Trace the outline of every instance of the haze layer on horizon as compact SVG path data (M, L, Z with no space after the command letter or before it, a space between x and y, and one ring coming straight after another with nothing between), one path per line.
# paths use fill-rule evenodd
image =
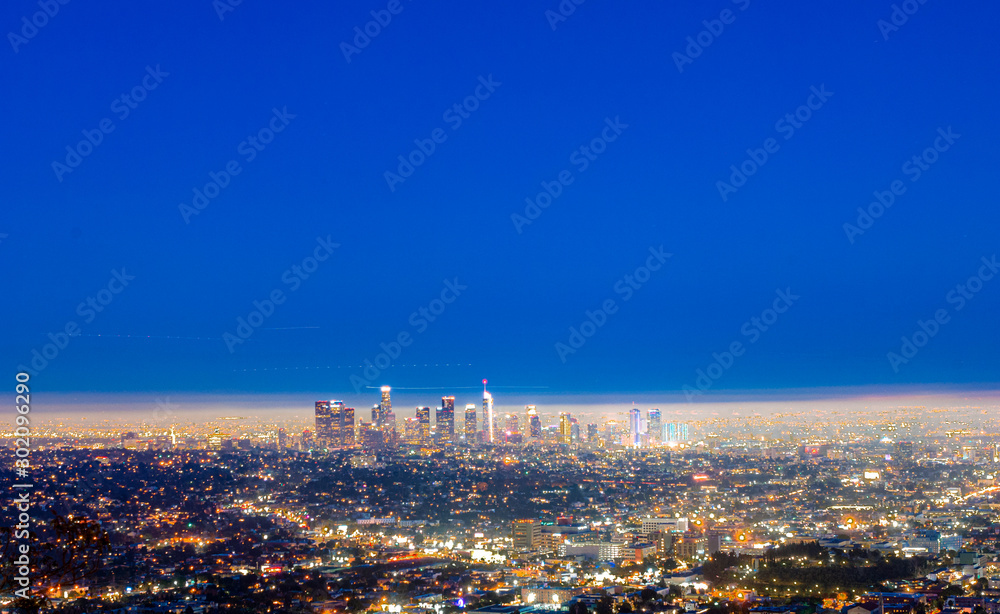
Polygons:
M918 415L923 412L978 411L997 413L1000 409L1000 391L993 389L959 389L899 387L893 389L879 388L804 389L715 393L690 404L677 391L661 393L585 395L555 395L547 393L494 394L495 412L524 414L526 405L535 405L545 421L553 420L563 411L583 421L621 419L630 408L660 409L665 421L702 421L714 419L798 414L804 418L848 418L853 414L872 414L895 411ZM311 420L316 400L344 400L347 405L355 407L359 419L368 419L367 412L379 399L376 391L366 396L314 393L253 395L227 394L42 393L37 396L33 412L37 420L124 424L198 423L228 417L243 417L260 421ZM412 417L417 406L438 407L445 390L435 391L396 391L391 401L398 419ZM456 416L459 421L466 404L474 404L481 412L482 392L459 391L456 396Z

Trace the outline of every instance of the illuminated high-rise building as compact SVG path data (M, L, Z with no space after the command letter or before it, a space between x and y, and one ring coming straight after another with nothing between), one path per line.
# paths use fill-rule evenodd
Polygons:
M334 400L330 402L330 416L331 430L328 446L333 447L341 446L343 443L343 423L345 411L345 404L341 401Z
M542 436L542 427L540 418L538 415L535 405L526 405L528 438L532 440L540 440Z
M580 426L576 418L571 418L571 424L570 428L571 434L571 441L576 442L580 441Z
M436 418L437 437L440 442L454 442L454 432L455 422L454 411L455 397L451 396L446 396L442 398L442 406L438 410Z
M493 401L492 395L488 392L484 390L483 405L484 422L483 426L483 430L486 435L486 441L491 444L495 442L495 436L494 432L495 428ZM484 386L486 382L484 379Z
M595 423L588 423L587 426L587 439L588 443L596 443L599 437L598 434L598 425Z
M397 427L396 415L391 409L385 413L382 425L383 430L387 432L388 441L392 441L392 437L396 435Z
M420 443L426 445L430 443L430 432L431 428L430 415L430 407L416 407L416 417L419 422L420 428Z
M605 425L605 442L608 444L614 444L618 443L618 432L619 426L616 420L609 420Z
M355 408L351 407L345 407L343 415L342 430L341 432L343 445L347 447L354 446L356 442Z
M648 441L650 445L657 446L663 443L662 420L660 409L649 409L647 415L648 419L647 426Z
M391 386L381 386L381 402L379 406L378 419L379 424L383 423L391 409L391 400L390 398Z
M348 447L355 444L355 409L346 407L343 401L317 401L315 410L316 446L328 449L339 447Z
M641 411L637 408L631 408L629 412L628 433L629 436L628 445L632 447L639 447L641 443L641 436L642 432L641 423Z
M519 418L517 414L506 414L503 421L500 437L504 443L518 445L524 443L524 436L521 431Z
M505 423L504 428L505 432L509 435L516 434L520 434L520 428L518 416L515 414L507 414L505 418Z
M475 404L467 404L465 410L465 426L464 431L466 443L469 445L474 445L477 441L477 408Z
M406 418L404 422L404 439L407 444L414 445L419 445L421 442L421 424L418 418Z
M327 448L335 446L334 437L334 431L332 410L330 401L315 401L315 437L317 445L321 447Z
M215 428L213 432L207 436L207 448L210 450L221 450L225 441L228 441L230 435L226 433L220 432L220 428Z
M569 413L564 412L560 413L559 428L559 442L568 446L571 442L572 437L571 422L571 417Z
M391 438L391 433L381 428L374 426L362 425L361 433L361 446L364 451L380 455L388 452L392 445Z
M687 424L681 423L670 423L665 426L667 444L668 443L677 443L689 441L689 428Z

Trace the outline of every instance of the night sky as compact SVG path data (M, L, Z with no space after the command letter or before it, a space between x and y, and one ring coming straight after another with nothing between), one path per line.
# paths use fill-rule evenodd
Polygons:
M372 386L475 388L483 377L501 389L570 394L698 390L691 398L727 390L947 384L992 386L997 380L997 234L999 4L887 2L806 3L747 0L683 3L601 1L448 3L403 0L338 3L192 2L101 6L76 0L65 4L12 0L3 6L2 121L4 203L0 212L0 273L5 291L1 352L11 377L20 364L32 369L35 390L92 392L265 393L316 391L338 399Z

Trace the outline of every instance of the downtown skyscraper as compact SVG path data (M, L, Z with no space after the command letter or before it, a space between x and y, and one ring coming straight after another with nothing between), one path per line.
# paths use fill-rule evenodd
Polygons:
M478 442L477 425L477 406L474 404L467 404L465 410L465 415L464 430L465 440L467 445L474 445Z
M529 440L541 440L542 436L542 424L535 405L526 405L527 427L527 435Z
M660 409L654 408L647 411L647 440L649 445L653 446L657 446L664 443L662 419Z
M454 414L455 396L443 396L441 406L437 411L436 422L436 438L439 443L453 442L455 433L455 418Z
M482 429L485 435L486 442L491 444L495 442L495 425L493 405L493 397L489 392L484 390L483 405L483 415L484 423ZM485 385L486 380L483 381Z
M633 407L629 410L628 431L628 447L640 447L643 433L642 424L641 410Z
M416 417L419 423L419 440L422 445L429 445L431 437L430 434L431 429L430 412L430 407L416 407Z
M566 412L560 413L559 428L559 443L566 445L570 445L572 438L572 428L571 415Z
M352 407L346 407L342 401L331 401L332 418L334 435L334 439L339 447L349 447L354 445L355 441L355 409Z
M355 409L346 407L343 401L316 401L315 406L315 413L316 441L317 445L323 448L346 447L354 445L355 441Z
M503 432L503 437L504 443L513 443L517 444L522 442L523 438L521 433L519 420L517 414L506 414Z
M377 418L373 420L376 424L381 425L385 424L391 411L391 399L390 395L391 391L391 386L381 386L381 403L378 405Z
M333 419L331 405L331 401L316 401L314 417L315 421L315 438L319 446L324 447L332 447L335 445L334 440Z

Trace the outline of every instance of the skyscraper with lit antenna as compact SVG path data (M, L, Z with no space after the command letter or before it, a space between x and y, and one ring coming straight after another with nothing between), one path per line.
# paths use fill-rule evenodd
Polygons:
M487 442L491 444L495 442L494 429L494 423L493 400L492 396L486 389L487 380L483 379L484 390L483 397L483 411L485 423L483 426L483 430L487 433Z
M381 386L381 401L378 412L378 419L377 421L380 425L385 423L388 415L391 409L391 400L390 396L391 388L390 386Z

